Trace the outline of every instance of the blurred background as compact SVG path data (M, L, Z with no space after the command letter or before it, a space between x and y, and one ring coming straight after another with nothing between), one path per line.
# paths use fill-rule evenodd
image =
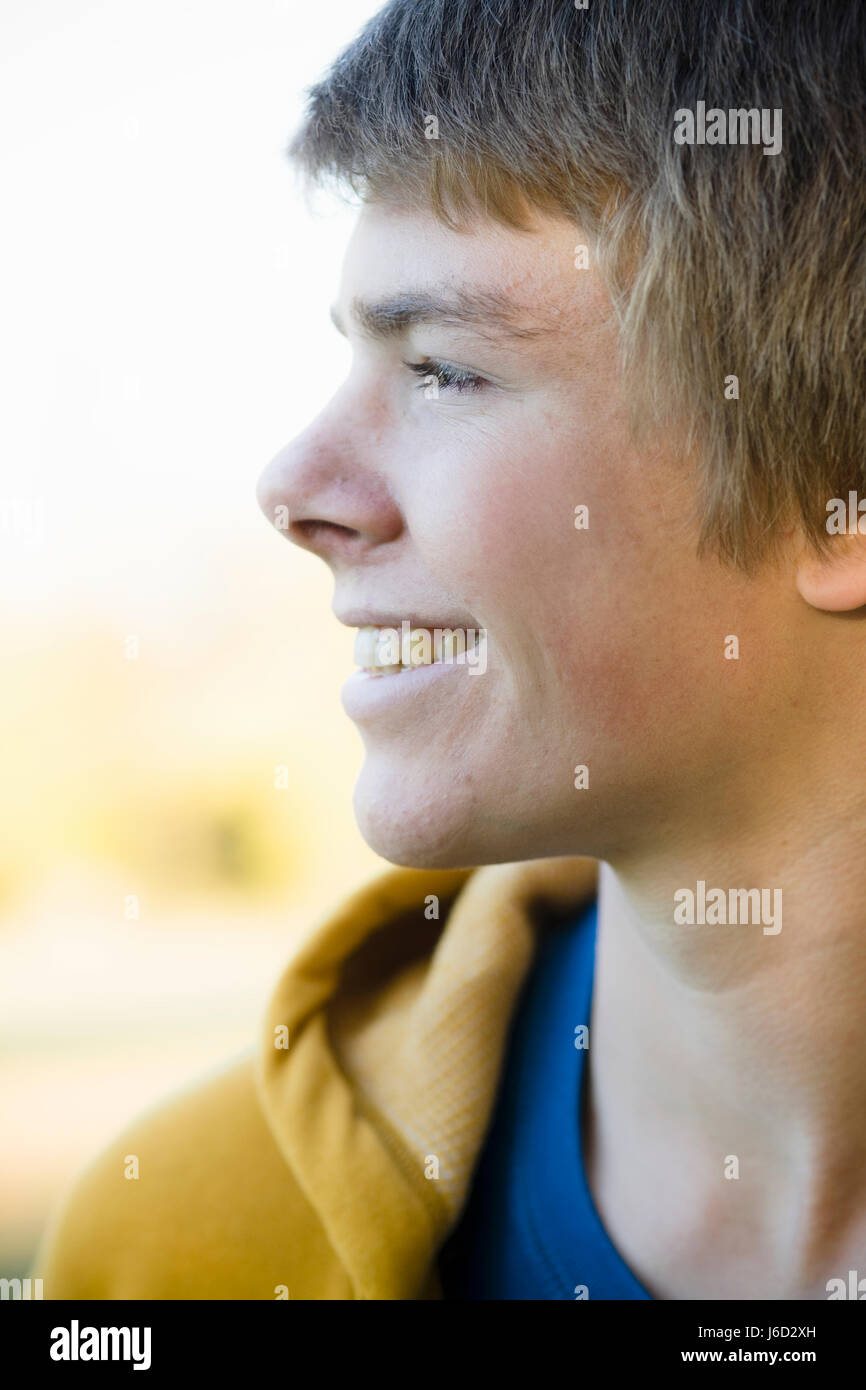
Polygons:
M352 635L332 618L330 572L272 530L255 505L255 481L268 460L319 411L348 369L348 349L327 320L354 211L322 196L309 207L282 154L309 86L378 6L373 0L102 0L32 0L0 11L0 305L0 768L0 1276L24 1273L51 1209L83 1164L136 1114L255 1044L265 1004L295 940L349 891L384 867L359 838L350 798L362 757L360 740L339 706L338 689L352 668Z

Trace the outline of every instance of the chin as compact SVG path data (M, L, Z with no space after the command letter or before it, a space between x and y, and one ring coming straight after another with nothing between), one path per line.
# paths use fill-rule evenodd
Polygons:
M429 787L417 792L406 778L395 775L383 776L365 764L354 790L353 807L358 829L366 843L380 857L397 866L425 869L449 869L474 867L491 861L481 846L474 843L472 832L472 808L468 800L456 796L453 786Z

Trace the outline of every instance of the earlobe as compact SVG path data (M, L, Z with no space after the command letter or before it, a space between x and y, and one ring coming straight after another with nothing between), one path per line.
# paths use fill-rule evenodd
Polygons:
M855 533L833 537L828 550L823 555L810 548L804 551L797 565L796 578L797 590L806 603L817 609L829 612L853 611L866 605L866 534Z

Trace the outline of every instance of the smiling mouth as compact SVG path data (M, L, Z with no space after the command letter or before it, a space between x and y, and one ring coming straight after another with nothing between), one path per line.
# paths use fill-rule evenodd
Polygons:
M421 667L442 664L468 664L473 660L486 636L485 629L412 626L408 620L403 620L400 631L394 627L364 626L357 631L354 646L354 659L357 665L367 673L376 676L390 676Z

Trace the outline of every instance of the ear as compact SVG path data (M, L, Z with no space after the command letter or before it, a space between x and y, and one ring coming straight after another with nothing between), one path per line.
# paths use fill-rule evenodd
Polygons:
M829 612L853 611L866 605L866 534L855 532L833 536L825 554L820 554L810 547L804 547L797 565L796 574L797 590L806 603L817 609Z

